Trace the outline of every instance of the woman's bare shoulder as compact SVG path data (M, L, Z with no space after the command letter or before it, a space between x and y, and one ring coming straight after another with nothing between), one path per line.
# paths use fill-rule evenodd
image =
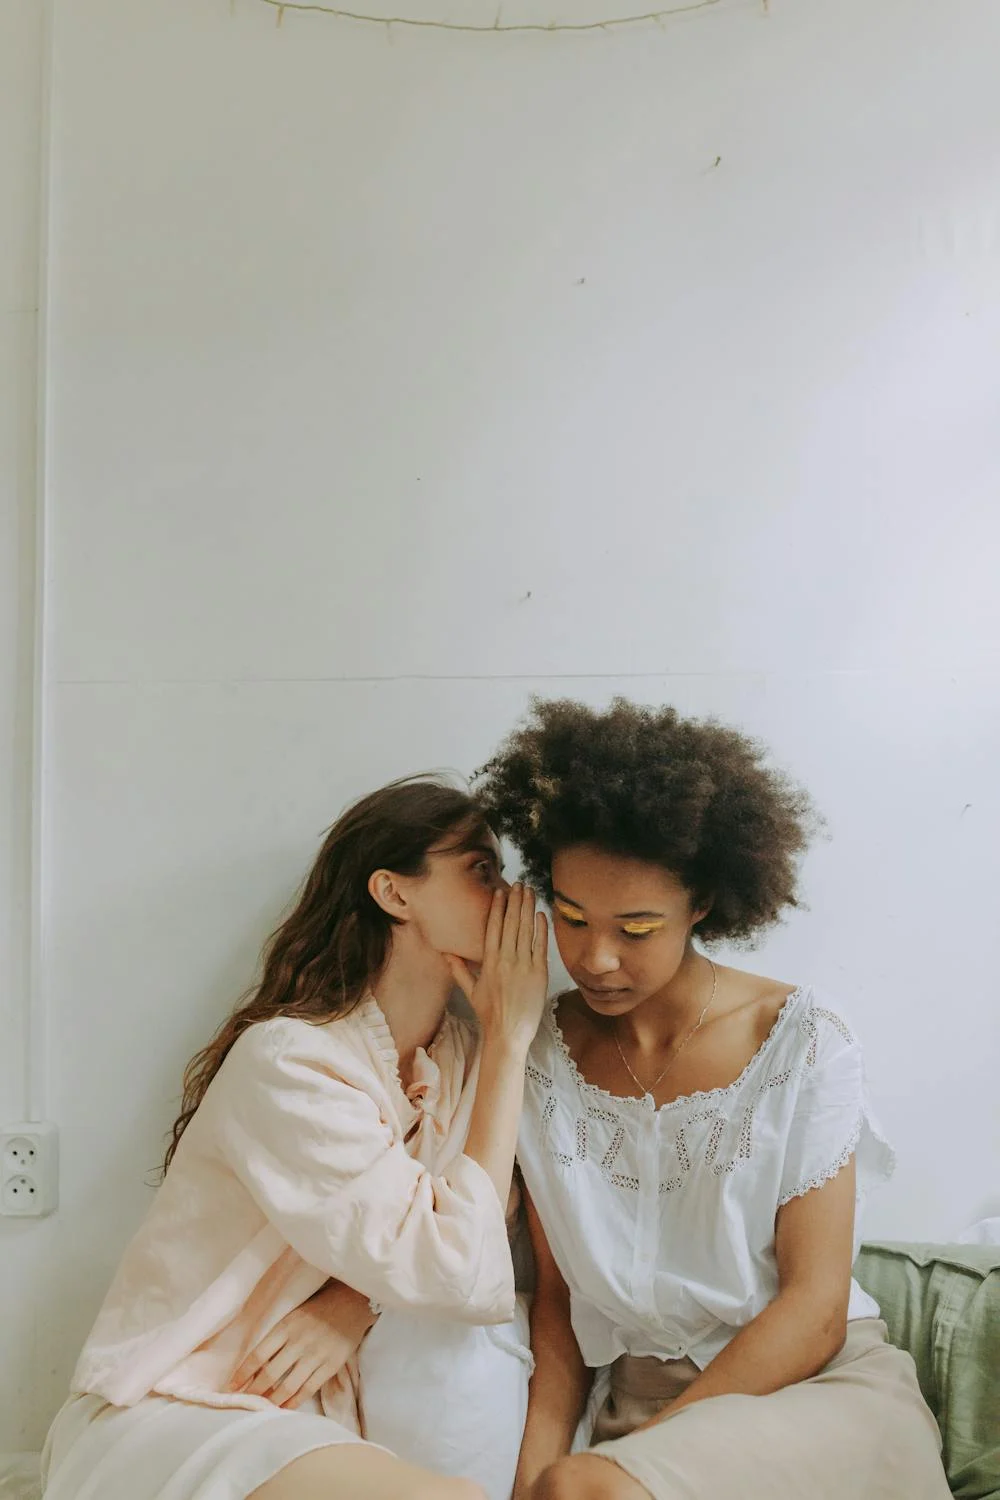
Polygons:
M748 1025L758 1044L762 1043L772 1031L788 1000L800 988L795 984L739 970L728 970L736 987L736 1008L743 1009Z

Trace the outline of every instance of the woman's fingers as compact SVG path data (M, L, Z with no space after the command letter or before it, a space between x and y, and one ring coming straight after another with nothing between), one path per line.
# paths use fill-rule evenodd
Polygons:
M500 946L501 956L512 959L517 953L521 916L524 898L524 889L520 882L516 882L508 892Z
M499 953L505 923L508 900L508 891L502 887L498 887L494 892L488 917L484 945L484 964Z
M475 985L475 979L471 972L466 961L456 955L446 954L445 957L455 982L465 995L467 999L471 1000Z
M260 1370L255 1378L246 1388L246 1393L272 1397L272 1393L295 1367L299 1360L300 1352L287 1344L279 1353L271 1358Z
M535 914L534 922L532 958L534 963L547 972L548 952L548 921L546 916L542 911Z
M279 1377L275 1373L273 1377L268 1364L264 1364L252 1380L242 1388L242 1394L267 1397Z
M299 1408L314 1398L326 1383L340 1371L329 1366L322 1366L315 1371L304 1383L293 1398L283 1403L286 1407Z
M228 1389L232 1392L238 1392L255 1376L260 1368L260 1361L255 1352L243 1361L231 1378Z
M232 1391L239 1391L259 1374L262 1369L272 1357L280 1352L287 1342L287 1331L280 1322L245 1358L233 1374L228 1388Z
M315 1359L309 1360L302 1357L271 1391L269 1398L275 1405L284 1407L295 1404L306 1383L316 1372L317 1367Z
M520 956L530 961L532 953L533 939L535 925L536 899L534 890L530 887L523 887L519 926L517 938L517 949Z

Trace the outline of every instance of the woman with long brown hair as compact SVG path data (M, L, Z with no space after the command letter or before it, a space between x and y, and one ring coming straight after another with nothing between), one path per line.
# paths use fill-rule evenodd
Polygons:
M419 778L387 786L351 807L329 832L296 907L267 945L261 981L190 1064L157 1198L126 1253L75 1371L71 1397L52 1426L45 1456L47 1500L459 1500L483 1496L481 1484L431 1472L386 1451L357 1353L373 1324L395 1329L413 1372L413 1343L465 1324L470 1342L454 1344L457 1390L497 1374L484 1352L513 1358L514 1285L506 1221L526 1054L546 996L546 923L528 889L502 881L497 841L475 800L439 780ZM447 1007L456 983L464 990L479 1021L478 1030ZM381 1340L382 1376L393 1357L395 1335ZM494 1345L479 1344L492 1324L506 1332Z

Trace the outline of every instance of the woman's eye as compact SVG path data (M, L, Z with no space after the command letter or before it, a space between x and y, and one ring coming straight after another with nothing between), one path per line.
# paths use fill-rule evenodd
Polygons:
M664 924L661 922L643 925L637 925L630 928L622 928L623 936L632 941L641 941L662 930Z
M571 917L564 913L560 912L559 915L561 920L569 927L578 929L586 926L586 922L582 919Z

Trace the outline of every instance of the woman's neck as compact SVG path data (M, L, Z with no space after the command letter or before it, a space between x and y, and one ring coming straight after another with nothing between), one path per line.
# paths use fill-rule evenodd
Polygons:
M392 1034L399 1057L400 1073L404 1084L409 1081L414 1055L418 1048L427 1047L439 1030L454 984L447 962L441 955L409 941L409 934L404 933L396 940L384 969L371 988Z
M690 944L680 967L672 980L660 991L652 996L635 1011L621 1019L620 1027L632 1040L638 1050L653 1052L664 1046L672 1046L686 1034L697 1020L714 989L715 966Z

